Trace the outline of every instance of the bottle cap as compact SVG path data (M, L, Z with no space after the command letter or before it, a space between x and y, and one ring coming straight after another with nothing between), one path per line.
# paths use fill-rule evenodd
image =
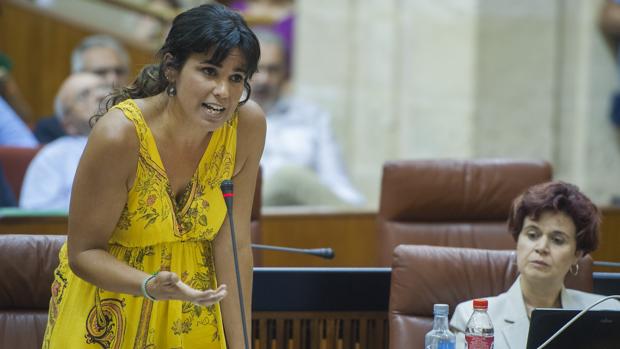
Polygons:
M488 307L488 303L487 299L474 299L473 301L473 305L474 309L487 309Z
M449 306L446 304L434 304L434 306L433 311L434 315L445 315L447 316L449 312Z

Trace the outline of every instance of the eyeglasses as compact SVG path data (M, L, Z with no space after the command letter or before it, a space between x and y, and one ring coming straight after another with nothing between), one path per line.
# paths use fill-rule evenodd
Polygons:
M101 68L92 70L91 72L95 74L103 77L107 75L112 73L118 76L125 75L129 72L128 71L125 67L104 67L106 68Z

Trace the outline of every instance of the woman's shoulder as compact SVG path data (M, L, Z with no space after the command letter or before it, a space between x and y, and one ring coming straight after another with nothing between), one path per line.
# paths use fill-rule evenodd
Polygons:
M264 147L266 131L266 125L265 114L258 104L250 100L245 104L239 108L238 112L237 135L236 163L234 173L236 175L244 168L247 161L258 164Z
M252 147L260 143L264 142L264 140L266 129L266 123L265 114L260 106L256 102L249 100L248 102L239 108L238 115L238 122L237 131L239 135L238 138L241 141L248 141Z
M566 289L566 293L563 300L563 308L570 309L583 309L600 300L606 296L603 295L595 294L572 289ZM615 299L611 299L603 302L594 307L593 309L601 310L605 309L610 310L620 310L620 301Z
M138 149L139 146L134 123L126 117L123 111L117 108L112 108L96 121L89 138L89 145L102 146L112 150L116 149L126 151L133 148Z
M245 104L240 107L238 112L239 122L239 127L257 126L266 124L265 114L261 107L255 102L249 99Z

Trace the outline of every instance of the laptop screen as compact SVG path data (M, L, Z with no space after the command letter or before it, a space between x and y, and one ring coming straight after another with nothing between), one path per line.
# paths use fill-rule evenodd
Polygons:
M602 310L593 310L587 312L545 347L546 349L559 348L572 348L605 349L620 348L620 311ZM527 349L536 349L579 312L578 310L553 309L534 309L531 316L527 345Z

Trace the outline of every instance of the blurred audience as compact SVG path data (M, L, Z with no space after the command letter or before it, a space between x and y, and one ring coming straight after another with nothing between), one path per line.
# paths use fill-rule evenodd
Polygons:
M602 32L607 43L617 67L620 63L620 57L618 53L620 41L620 0L606 0L601 11L599 19L599 24ZM620 127L620 92L616 91L612 98L610 108L610 118L616 127Z
M0 97L2 97L22 119L24 122L28 123L32 121L32 111L30 107L23 97L17 84L12 76L11 72L13 65L9 57L0 52Z
M44 146L37 154L30 164L26 172L19 201L19 207L26 209L49 209L68 210L72 183L79 160L87 142L87 137L91 129L89 120L97 111L103 99L110 90L110 86L107 80L100 76L92 73L76 73L69 76L63 83L60 88L55 101L56 112L66 135Z
M279 34L283 41L286 55L287 65L291 66L291 58L293 51L294 27L294 2L291 0L234 0L232 1L223 1L230 7L241 12L245 18L251 22L256 22L252 26L264 25L266 29L271 30Z
M4 99L0 96L0 146L29 147L34 147L38 146L38 142L28 127L19 116Z
M17 205L15 197L10 185L7 180L3 166L0 163L0 207L13 207Z
M150 42L161 42L165 37L170 27L170 23L162 18L172 18L182 10L182 5L180 0L150 0L146 5L149 10L162 16L160 18L150 15L144 15L139 18L134 34L136 38Z
M128 81L130 63L128 54L119 42L111 37L104 35L96 35L85 38L73 51L71 57L71 73L86 72L95 74L104 79L106 83L114 87L118 87L126 85ZM66 134L59 118L57 114L41 119L35 126L34 133L40 143L48 143Z
M364 203L364 199L351 184L344 168L344 162L330 129L330 114L319 107L295 97L282 93L288 78L288 68L285 57L284 43L281 37L275 32L262 29L255 30L261 45L261 54L259 69L250 82L252 89L252 98L259 103L266 112L267 120L267 131L265 148L261 162L264 176L263 196L264 204L273 206L292 205L319 205L336 206L359 205Z

